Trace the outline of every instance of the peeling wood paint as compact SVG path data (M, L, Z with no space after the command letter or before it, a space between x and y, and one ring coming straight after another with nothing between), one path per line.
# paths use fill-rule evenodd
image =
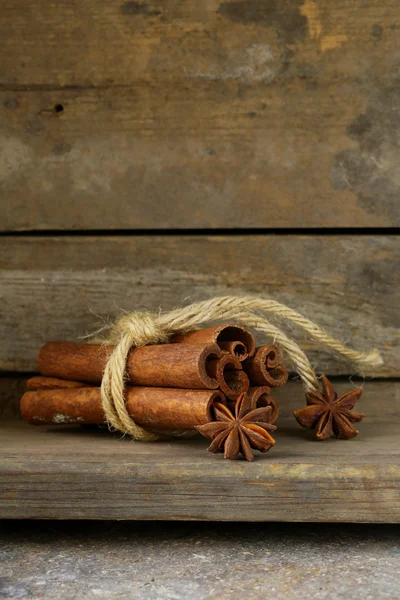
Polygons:
M347 35L341 34L333 34L322 37L320 41L320 46L323 53L330 50L334 50L340 48L348 39Z
M276 68L274 68L274 58L271 48L266 44L253 44L245 49L235 61L234 66L227 60L227 64L221 66L216 63L214 71L203 72L199 70L186 72L186 76L191 77L222 81L232 80L244 83L259 82L268 83L272 81L276 74Z
M318 3L312 0L305 0L303 5L300 8L301 14L307 18L308 28L309 34L312 39L316 39L320 38L322 31L322 25L321 21L319 8Z

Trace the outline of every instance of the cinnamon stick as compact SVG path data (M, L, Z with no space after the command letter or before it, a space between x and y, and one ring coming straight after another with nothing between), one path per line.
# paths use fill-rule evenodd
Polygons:
M256 346L254 338L251 333L239 326L229 324L210 327L188 332L184 334L176 334L169 340L173 343L198 344L216 343L221 349L237 355L240 360L244 360L254 354ZM236 347L231 343L240 343Z
M166 387L192 389L218 389L218 381L208 371L208 364L210 360L220 357L222 353L218 346L210 343L206 345L182 344L175 344L153 345L134 348L129 353L126 366L126 371L130 384L143 386ZM38 362L39 371L42 375L70 380L100 383L106 363L115 346L101 345L81 344L70 342L49 342L42 347L39 353Z
M210 359L209 364L209 373L217 380L219 387L226 397L232 400L237 400L242 393L246 392L249 388L249 380L247 375L242 369L242 363L238 358L231 354L227 354L218 359Z
M126 392L126 407L129 414L136 423L144 427L158 429L191 429L198 425L204 424L214 419L213 408L214 402L226 403L224 396L220 391L208 390L188 390L168 388L144 387L127 387ZM21 415L32 425L54 424L105 424L105 418L101 401L100 389L96 387L85 388L42 390L25 392L21 400Z
M76 388L87 387L90 385L86 382L82 382L60 379L50 377L38 376L34 376L27 380L26 385L28 390L55 389L67 389Z
M219 342L219 346L222 350L227 352L232 355L236 356L240 361L244 361L248 357L248 353L246 347L242 342L238 341L232 341L228 342Z
M250 387L246 395L246 398L250 399L251 405L251 410L258 408L270 406L271 410L269 421L272 425L277 419L279 415L279 406L275 398L269 395L271 390L268 386L260 386L258 387Z
M277 347L273 345L267 345L257 348L254 355L244 361L243 368L248 375L251 386L262 386L266 385L270 387L279 387L284 385L287 381L288 377L288 373L286 369L280 362L280 355Z

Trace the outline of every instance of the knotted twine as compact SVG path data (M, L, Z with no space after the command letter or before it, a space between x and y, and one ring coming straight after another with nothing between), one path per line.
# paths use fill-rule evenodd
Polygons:
M362 373L362 367L381 366L384 362L376 348L364 353L350 349L323 331L318 325L294 310L276 301L252 296L225 296L199 302L164 313L134 312L124 315L109 328L106 342L116 346L109 359L104 371L101 387L102 404L109 427L131 436L134 440L151 441L158 439L161 434L141 427L134 422L126 410L125 401L125 373L127 356L131 348L151 344L167 343L172 334L185 332L198 328L201 324L219 321L237 323L251 328L271 338L280 348L289 360L299 375L306 393L320 390L318 379L305 353L295 341L291 339L276 325L270 322L266 315L284 323L294 324L304 330L314 341L353 362L357 368L357 372ZM175 435L176 431L168 434Z

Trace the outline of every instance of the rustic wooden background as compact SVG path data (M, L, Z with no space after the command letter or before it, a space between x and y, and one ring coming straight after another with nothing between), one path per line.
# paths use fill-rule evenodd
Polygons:
M62 0L0 0L0 231L0 308L0 370L33 371L38 347L49 338L75 339L117 315L120 309L174 307L181 303L229 293L251 293L274 297L305 313L344 341L362 350L376 345L385 356L385 368L365 374L395 378L400 375L400 244L396 229L400 224L400 6L396 0L157 0ZM332 374L350 374L353 369L303 340L317 368Z

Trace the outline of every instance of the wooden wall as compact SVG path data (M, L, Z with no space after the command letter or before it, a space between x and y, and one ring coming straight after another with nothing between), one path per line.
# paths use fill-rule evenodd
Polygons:
M49 338L75 339L117 315L120 309L169 307L219 294L252 293L279 299L316 320L334 335L362 350L376 345L385 357L385 368L365 375L400 376L400 246L396 228L400 223L400 36L400 6L396 0L181 0L85 0L0 0L0 233L1 370L33 371L38 347ZM317 368L335 374L349 374L353 368L303 342Z

